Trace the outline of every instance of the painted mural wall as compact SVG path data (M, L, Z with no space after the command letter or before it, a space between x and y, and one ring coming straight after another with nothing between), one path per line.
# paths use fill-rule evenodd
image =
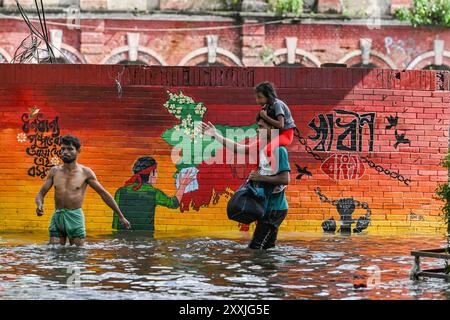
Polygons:
M350 69L282 68L159 67L86 65L5 65L0 65L0 131L0 230L46 230L54 208L52 191L46 197L44 217L36 217L34 198L51 167L60 164L60 137L66 134L77 135L83 143L79 162L93 169L100 181L114 197L135 230L200 230L205 231L236 230L247 231L255 226L240 225L227 219L226 206L228 200L255 165L227 162L221 145L214 141L204 139L193 124L197 121L211 121L224 134L227 130L242 129L235 137L236 141L248 141L254 134L256 113L259 109L254 100L253 87L262 80L275 83L279 97L289 105L298 128L294 141L288 148L291 167L291 182L286 193L289 205L288 217L281 227L283 231L332 230L335 222L355 219L354 231L377 232L416 231L443 232L446 228L434 192L437 184L447 181L447 170L439 164L448 148L449 110L449 72ZM111 211L91 189L84 204L87 230L109 231L122 228ZM182 157L192 157L191 163L181 163ZM181 178L187 171L193 177L189 180Z

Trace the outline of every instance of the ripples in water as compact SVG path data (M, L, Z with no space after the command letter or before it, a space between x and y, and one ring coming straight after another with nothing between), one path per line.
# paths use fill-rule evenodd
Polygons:
M410 251L424 248L423 243L433 243L432 247L445 246L445 237L417 236L391 236L359 235L350 237L323 235L298 234L294 240L280 238L277 247L266 252L247 250L248 238L222 239L211 237L162 237L156 238L146 235L109 235L90 237L84 248L53 246L47 246L44 236L21 234L0 234L0 299L237 299L448 299L450 286L441 280L431 279L416 281L409 280L409 272L413 261ZM353 284L355 275L366 282L373 278L374 270L380 270L377 287L354 289ZM437 267L439 263L425 260L424 267Z

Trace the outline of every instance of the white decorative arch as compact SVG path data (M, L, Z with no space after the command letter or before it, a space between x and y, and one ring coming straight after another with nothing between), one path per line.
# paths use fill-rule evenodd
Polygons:
M422 61L435 56L435 51L430 51L423 53L418 56L407 66L406 70L410 70L413 69ZM443 51L443 57L450 58L450 51Z
M7 62L9 62L13 59L12 58L8 53L7 51L1 48L0 49L0 55L4 57Z
M316 56L311 53L301 49L297 48L295 50L295 54L301 56L303 56L310 60L312 62L318 67L322 66L320 61ZM268 59L268 60L272 60L274 58L278 56L286 55L288 54L288 50L287 48L283 48L275 51Z
M374 56L380 59L386 63L389 67L393 69L397 69L396 65L390 58L383 54L379 52L375 51L371 50L373 51L370 51L370 56ZM347 54L339 60L338 61L337 63L345 63L351 59L362 55L362 51L360 50L355 50Z
M87 62L85 58L78 50L71 46L64 43L61 43L61 49L70 53L74 55L82 64L86 64ZM73 61L69 61L72 62L73 64Z
M157 61L163 66L166 66L167 64L163 58L157 53L153 50L145 47L139 46L138 48L138 52L144 53L152 57ZM115 56L129 51L129 46L123 46L112 50L109 55L104 58L100 63L100 64L104 64L111 58Z
M208 47L204 47L195 50L186 55L179 63L178 66L184 66L191 60L196 57L201 55L208 54ZM240 66L244 66L243 65L239 58L233 53L227 50L217 46L216 53L226 57L233 61L236 65Z

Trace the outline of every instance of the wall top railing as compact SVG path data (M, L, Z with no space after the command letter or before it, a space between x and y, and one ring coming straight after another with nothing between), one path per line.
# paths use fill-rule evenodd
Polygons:
M263 81L271 81L277 88L328 89L379 89L400 90L449 91L450 77L450 71L400 70L382 69L344 68L269 67L169 67L129 65L130 66L115 65L17 64L0 64L0 77L2 85L46 85L55 83L69 85L87 85L108 86L118 82L122 86L136 86L227 87L250 88Z

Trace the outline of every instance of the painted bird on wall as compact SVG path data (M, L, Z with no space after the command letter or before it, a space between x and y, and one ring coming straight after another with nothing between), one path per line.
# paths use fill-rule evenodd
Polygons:
M410 144L410 140L405 138L406 133L400 134L399 135L397 130L395 130L395 137L397 141L394 145L394 148L398 148L396 147L400 144Z
M306 165L305 167L301 167L297 164L295 164L296 167L299 174L297 175L296 179L300 179L304 176L302 175L312 176L312 174L309 170L308 172Z
M398 116L390 116L385 118L387 119L389 123L390 124L386 126L386 129L390 129L396 126L397 126L398 122Z

